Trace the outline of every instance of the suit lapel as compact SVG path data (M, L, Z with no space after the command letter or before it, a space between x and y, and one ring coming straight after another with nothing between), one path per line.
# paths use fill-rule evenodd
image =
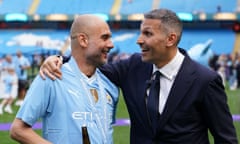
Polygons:
M138 105L139 111L140 109L142 110L138 112L141 112L138 114L142 116L141 117L144 127L145 125L146 129L147 129L151 128L148 126L151 126L149 122L149 118L146 106L146 90L148 86L147 83L147 81L151 79L152 72L153 68L152 64L147 64L146 66L142 66L138 73L135 75L139 75L137 76L137 80L139 80L139 82L137 82L138 85L136 90L139 90L136 92L140 94L137 102L140 103L136 105ZM146 74L143 74L144 73ZM139 92L140 91L142 92Z
M178 73L171 89L163 112L160 117L158 124L159 124L158 129L165 125L171 115L175 110L184 97L191 86L196 77L195 78L194 71L194 67L192 64L192 62L189 57L185 55L185 58L181 67Z

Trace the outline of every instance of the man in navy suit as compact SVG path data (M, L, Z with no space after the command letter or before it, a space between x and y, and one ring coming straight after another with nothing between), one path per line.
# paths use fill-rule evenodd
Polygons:
M216 72L211 70L192 60L183 49L177 47L181 38L182 30L182 23L175 13L166 9L153 10L145 14L141 25L139 37L137 41L141 49L141 54L133 54L130 58L113 63L104 65L101 69L104 74L113 82L122 89L123 95L127 106L131 121L130 138L131 144L209 144L208 132L210 131L216 144L236 144L238 143L232 117L227 104L227 98L221 78ZM147 101L149 93L148 81L154 78L153 74L156 70L161 72L160 85L158 112L157 123L154 127L152 121L149 117L149 113L147 109ZM39 73L44 77L45 73L54 80L55 76L61 77L61 73L58 68L61 64L60 59L53 56L45 62ZM50 73L54 71L54 75Z

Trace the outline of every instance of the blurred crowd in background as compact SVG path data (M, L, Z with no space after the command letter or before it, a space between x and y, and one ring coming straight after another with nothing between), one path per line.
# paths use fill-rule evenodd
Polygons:
M38 55L34 55L32 61L31 61L19 50L14 55L12 54L7 54L2 57L0 61L0 96L1 100L0 107L0 115L4 113L5 112L9 113L13 113L12 106L15 101L15 105L20 106L22 105L25 95L32 78L33 74L34 73L29 74L30 70L34 70L38 71L41 63L43 59L42 56Z

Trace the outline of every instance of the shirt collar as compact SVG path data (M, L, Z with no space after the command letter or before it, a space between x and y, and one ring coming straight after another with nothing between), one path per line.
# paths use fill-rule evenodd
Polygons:
M184 59L184 55L177 50L177 52L173 59L167 64L161 68L159 70L154 64L153 67L153 73L158 70L159 71L161 72L163 76L170 80L173 80L177 74L179 70Z
M95 71L95 72L90 78L88 77L80 70L74 57L71 57L70 61L69 62L74 69L74 70L78 76L80 76L81 79L83 79L90 84L94 82L92 81L95 81L97 77L96 71L98 70Z

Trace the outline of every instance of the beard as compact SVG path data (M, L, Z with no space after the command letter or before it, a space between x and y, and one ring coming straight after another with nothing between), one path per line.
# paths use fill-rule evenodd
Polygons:
M95 65L93 66L99 67L103 65L107 62L107 59L101 54L103 53L99 53L99 54L92 55L87 57L87 60L90 65Z

